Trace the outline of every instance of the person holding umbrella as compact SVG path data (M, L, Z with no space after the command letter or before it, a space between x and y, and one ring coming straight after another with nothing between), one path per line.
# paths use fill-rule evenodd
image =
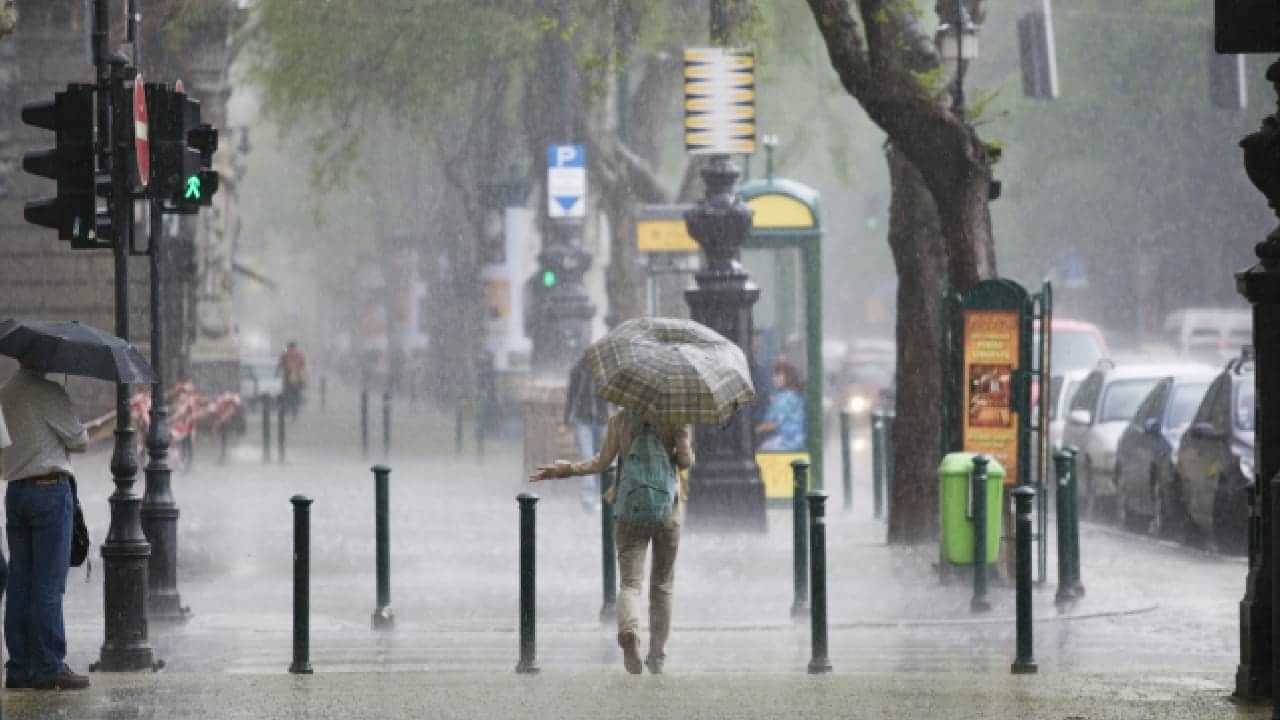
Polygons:
M623 408L609 419L603 445L594 457L577 463L564 460L538 467L530 477L533 482L600 473L619 460L618 482L604 495L617 517L615 532L621 590L617 606L618 640L627 672L639 675L645 666L654 674L662 673L671 624L675 558L689 489L680 472L694 465L689 425L696 423L721 424L755 398L749 370L742 350L714 331L693 321L643 317L623 323L587 350L584 357L600 397ZM654 548L650 582L650 641L648 657L642 662L639 655L638 612L646 554L650 545Z
M148 383L155 380L154 372L133 347L119 338L75 322L5 321L0 323L0 353L17 359L22 367L0 390L0 400L13 442L4 459L6 534L12 559L4 624L5 641L9 652L5 687L11 689L68 690L88 688L89 678L72 672L65 663L66 641L63 613L63 597L71 557L73 525L77 503L71 453L85 451L88 437L63 386L46 379L45 374L54 372L91 377L122 383Z

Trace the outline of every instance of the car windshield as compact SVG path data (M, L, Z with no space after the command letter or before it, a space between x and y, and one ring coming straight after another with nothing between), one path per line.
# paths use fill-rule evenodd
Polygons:
M1052 335L1051 368L1053 372L1063 372L1080 369L1089 369L1095 367L1104 354L1096 336L1092 332L1084 330L1054 330Z
M1208 382L1178 383L1174 387L1168 411L1168 420L1165 427L1176 428L1190 423L1208 388Z
M1255 388L1253 382L1242 382L1237 384L1236 399L1234 406L1235 423L1238 430L1252 432L1255 428Z
M1101 413L1100 422L1127 421L1132 418L1138 406L1159 380L1155 378L1144 379L1122 380L1112 383L1107 387Z

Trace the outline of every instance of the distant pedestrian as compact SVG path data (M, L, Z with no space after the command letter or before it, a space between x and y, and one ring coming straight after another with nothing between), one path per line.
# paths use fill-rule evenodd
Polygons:
M283 378L282 400L286 409L292 418L296 419L302 403L302 395L306 385L307 375L306 360L296 341L288 341L287 349L280 356L277 367L277 375Z
M70 559L74 504L72 484L75 476L68 455L85 450L88 435L75 414L63 386L45 379L43 373L24 366L0 391L0 405L3 409L12 443L4 458L6 532L12 559L4 624L5 638L10 657L6 665L6 688L81 689L90 686L88 677L73 673L65 663L66 651L63 598Z
M620 466L618 483L605 494L605 501L615 505L617 517L616 540L621 589L617 610L618 642L624 653L624 664L628 672L639 675L643 669L639 654L638 613L646 556L649 545L654 546L650 582L650 640L648 657L642 662L655 674L661 673L665 660L665 647L670 633L675 560L678 548L682 521L688 494L686 482L676 471L691 468L694 459L688 427L650 424L635 411L624 409L610 418L600 452L589 460L575 463L559 460L552 465L540 466L531 477L532 481L600 474L618 458ZM663 502L669 503L666 518L658 520L641 516L658 511ZM640 511L631 513L637 506L634 498L639 498Z
M579 457L594 457L601 444L609 418L607 402L596 395L590 369L585 362L579 362L571 369L563 421L565 425L572 430ZM582 475L580 501L585 512L593 512L600 507L599 475Z
M802 452L806 445L806 427L804 389L799 373L795 366L785 359L780 359L774 365L772 377L773 390L769 398L764 420L756 429L757 435L766 437L760 445L760 450L766 452Z

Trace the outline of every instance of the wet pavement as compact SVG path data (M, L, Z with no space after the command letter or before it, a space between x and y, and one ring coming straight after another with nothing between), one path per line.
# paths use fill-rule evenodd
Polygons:
M326 414L311 406L290 429L288 463L261 463L260 430L254 422L225 467L216 465L216 442L203 445L194 470L173 480L182 513L179 589L194 615L184 625L151 624L151 642L166 666L161 673L94 675L94 688L83 694L4 693L5 716L85 718L276 717L771 717L821 714L838 717L917 717L943 710L952 717L1253 717L1227 701L1237 660L1237 605L1243 589L1245 562L1088 524L1081 530L1085 598L1061 611L1053 605L1055 568L1035 595L1037 676L1013 678L1013 589L993 585L991 613L969 613L970 588L964 583L941 584L934 570L938 550L887 547L882 523L872 519L866 451L859 453L854 511L841 510L838 451L829 454L829 607L833 677L810 678L808 624L792 620L791 522L788 508L771 509L767 534L725 537L686 531L677 565L675 624L665 678L631 678L624 675L610 622L601 623L600 515L583 512L575 479L539 485L538 677L517 677L517 492L525 491L518 444L491 442L485 462L453 455L452 420L419 407L398 407L391 479L392 595L397 624L389 633L369 627L374 603L372 462L381 460L377 416L373 423L374 457L361 460L354 398L335 392ZM313 497L312 663L318 675L306 678L286 675L291 653L291 510L287 499L297 492ZM74 570L68 586L69 663L80 671L97 658L103 637L101 564L96 558L90 578ZM82 499L95 543L107 534L109 478L104 451L79 460Z

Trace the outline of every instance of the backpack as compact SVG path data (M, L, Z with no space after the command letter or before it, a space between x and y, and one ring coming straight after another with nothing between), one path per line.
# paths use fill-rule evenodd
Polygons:
M660 525L669 520L673 512L677 490L677 476L670 457L655 427L629 412L627 416L632 432L632 443L622 464L617 495L615 499L615 514L618 519L637 524Z

